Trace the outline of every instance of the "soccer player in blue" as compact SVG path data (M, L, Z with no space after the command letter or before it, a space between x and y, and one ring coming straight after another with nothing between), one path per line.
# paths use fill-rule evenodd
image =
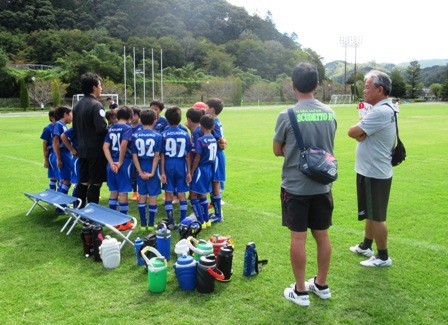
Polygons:
M130 147L132 139L132 129L129 124L133 113L131 107L123 106L118 109L117 114L118 122L109 128L104 142L103 149L105 155L108 162L107 173L107 183L110 191L109 206L112 210L117 210L118 206L120 212L126 215L129 209L128 198L128 193L132 191L130 176L130 172L131 156ZM119 226L118 230L127 230L133 227L133 223L129 222Z
M141 230L154 230L154 222L158 211L157 202L157 198L161 193L161 185L159 167L160 154L162 149L162 136L153 130L156 120L156 113L152 110L143 110L140 117L143 128L135 133L133 135L132 151L133 161L138 174L137 178L139 199L138 203L138 207L141 223ZM149 195L149 204L148 208L149 214L148 222L146 216L147 206L147 198Z
M160 116L161 113L164 109L164 103L160 101L156 100L155 100L150 103L150 109L154 111L155 112L157 117L155 127L154 125L154 130L159 133L162 133L168 125L167 119L164 117Z
M222 101L219 99L215 98L209 100L206 102L207 106L206 113L213 116L215 125L212 133L218 144L217 154L214 166L213 187L212 197L211 199L214 210L214 215L210 219L212 223L222 221L221 200L222 199L221 190L223 189L226 178L225 168L226 166L226 162L224 150L227 145L224 135L223 128L218 116L222 111L224 107Z
M51 109L48 114L50 123L44 128L40 137L43 141L43 149L44 163L44 167L48 169L47 173L49 180L49 189L53 190L57 190L57 181L54 169L50 163L50 157L54 154L52 146L53 141L52 136L55 120L55 113L53 109Z
M207 114L200 118L200 127L204 135L197 140L195 146L195 155L192 170L192 180L190 184L190 201L194 212L198 220L202 225L203 229L212 225L208 215L208 204L206 195L212 191L212 183L214 171L213 168L216 158L218 143L212 134L211 134L214 127L214 119L211 115Z
M61 139L66 147L70 152L72 156L70 162L71 176L70 181L73 186L72 196L76 197L76 191L77 185L79 181L79 169L80 167L78 162L79 160L78 153L77 138L73 127L64 132L61 136Z
M174 226L173 207L172 203L174 191L177 191L180 205L180 223L186 216L188 205L185 193L189 191L188 183L191 181L191 163L190 159L191 143L189 134L178 126L180 125L182 114L180 107L172 107L167 109L165 116L169 124L169 128L162 132L163 142L163 148L161 158L161 179L165 193L165 208L166 214L171 226Z
M58 191L67 194L69 190L71 183L70 184L71 174L70 162L71 160L71 153L61 140L61 136L67 129L66 125L72 123L72 111L70 107L65 106L61 106L55 109L55 117L56 121L54 125L53 132L53 145L54 157L52 162L53 168L55 168L56 177L59 182L59 186Z
M132 108L133 114L131 120L132 135L133 134L142 129L142 125L140 122L140 118L141 110L138 106L133 106ZM130 171L132 188L133 192L131 199L134 200L138 200L137 185L137 171L135 167L133 162L131 162L131 166ZM131 147L131 152L132 150L132 145Z

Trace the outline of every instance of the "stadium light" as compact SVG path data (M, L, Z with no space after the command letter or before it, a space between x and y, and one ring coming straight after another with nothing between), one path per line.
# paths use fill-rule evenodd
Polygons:
M354 76L355 92L356 90L357 66L356 61L356 55L357 49L360 45L362 42L362 37L358 36L341 36L340 39L340 44L344 47L345 53L345 58L344 60L345 64L344 85L344 93L346 93L347 73L347 48L350 47L354 47L355 49L355 59Z

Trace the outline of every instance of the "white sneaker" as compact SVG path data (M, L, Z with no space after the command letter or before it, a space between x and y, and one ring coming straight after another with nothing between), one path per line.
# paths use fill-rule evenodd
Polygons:
M365 250L360 247L360 244L358 244L349 248L350 251L356 254L359 254L364 256L369 257L373 256L373 250L369 248L365 249Z
M330 299L331 297L331 293L329 287L328 287L325 289L320 290L316 287L315 282L315 278L311 278L311 279L305 282L305 286L307 290L314 293L320 298L325 300L326 299Z
M300 296L295 293L293 288L292 288L289 287L284 290L284 296L286 299L291 301L300 306L308 307L310 305L309 296L310 295L300 295Z
M385 267L390 266L392 265L392 261L391 258L386 259L388 260L383 260L375 256L371 256L368 260L362 261L359 263L363 266L372 267Z

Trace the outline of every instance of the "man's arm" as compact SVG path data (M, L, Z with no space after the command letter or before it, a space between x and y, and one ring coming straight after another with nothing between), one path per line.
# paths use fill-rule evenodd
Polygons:
M273 152L275 156L284 156L284 143L280 143L275 141L273 141Z
M348 136L357 140L358 141L364 141L366 136L366 133L360 128L358 124L357 124L350 127L348 132Z

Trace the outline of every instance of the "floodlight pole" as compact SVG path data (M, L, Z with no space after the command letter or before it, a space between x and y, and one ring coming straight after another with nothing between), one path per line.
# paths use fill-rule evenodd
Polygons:
M357 64L356 59L357 49L360 45L362 42L362 37L358 36L359 37L353 37L353 46L355 49L355 58L354 75L354 90L357 96L357 84L356 86L357 78Z
M347 48L349 45L349 37L347 36L342 36L344 37L340 37L340 43L344 48L345 55L344 60L344 94L346 94L347 78Z

